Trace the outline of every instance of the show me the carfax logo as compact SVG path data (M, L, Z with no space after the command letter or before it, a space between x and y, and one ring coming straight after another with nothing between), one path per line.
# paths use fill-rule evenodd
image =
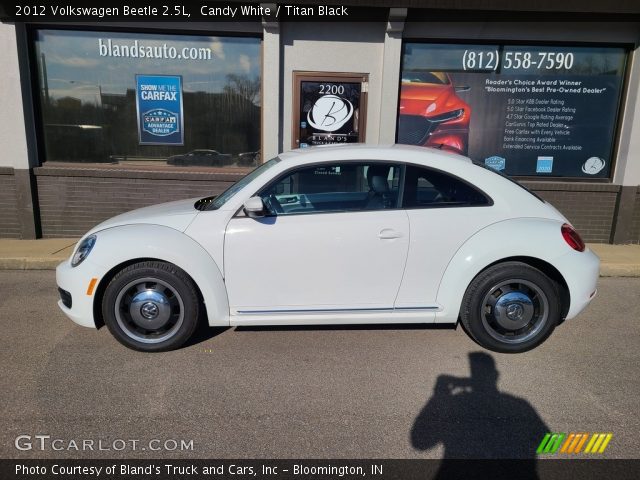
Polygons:
M542 440L537 449L536 454L577 454L581 453L586 454L601 454L604 452L612 438L612 433L547 433Z

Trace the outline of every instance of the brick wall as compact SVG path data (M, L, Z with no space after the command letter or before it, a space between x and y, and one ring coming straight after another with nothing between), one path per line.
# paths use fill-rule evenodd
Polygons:
M640 244L640 186L639 186L636 194L631 234L631 243Z
M20 226L17 215L17 201L13 168L0 167L0 238L21 238Z
M552 204L562 213L566 216L579 232L586 242L601 243L609 243L611 236L617 197L620 190L619 185L582 183L530 182L522 181L524 185Z
M241 173L177 172L160 172L107 169L75 169L52 167L41 167L35 169L37 180L43 238L80 236L100 222L123 212L158 203L187 198L219 194L245 174Z

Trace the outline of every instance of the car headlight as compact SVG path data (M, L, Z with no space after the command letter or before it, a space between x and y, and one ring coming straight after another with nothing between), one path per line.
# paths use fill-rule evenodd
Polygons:
M430 117L426 117L432 122L440 123L456 119L461 117L464 113L464 109L458 109L438 115Z
M90 235L81 241L76 250L71 261L71 266L75 267L82 263L89 254L93 248L95 244L97 239L96 235Z

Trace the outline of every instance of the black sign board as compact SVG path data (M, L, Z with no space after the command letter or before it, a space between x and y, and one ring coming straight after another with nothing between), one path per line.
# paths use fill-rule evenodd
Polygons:
M363 85L367 85L360 77L352 78L338 77L334 78L324 77L322 78L301 78L298 82L297 123L294 127L295 146L302 148L320 145L354 143L363 142L364 138L363 128L364 124Z

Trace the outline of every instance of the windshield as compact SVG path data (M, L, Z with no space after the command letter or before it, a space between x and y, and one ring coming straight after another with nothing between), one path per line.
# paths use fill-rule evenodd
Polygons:
M215 210L220 208L238 192L253 180L270 168L280 162L280 158L276 157L259 166L252 171L213 200L208 206L207 210Z

